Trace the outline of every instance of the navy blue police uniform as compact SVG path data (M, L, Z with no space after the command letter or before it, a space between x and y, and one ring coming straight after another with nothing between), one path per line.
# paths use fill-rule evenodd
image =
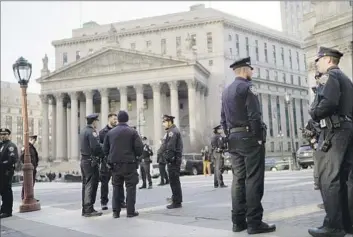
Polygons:
M164 148L163 139L161 139L161 145L159 149L157 151L157 162L159 165L159 169L161 181L159 185L158 183L158 186L162 186L168 184L169 184L169 179L168 174L166 170L166 166L167 162L164 156L163 155Z
M100 170L101 193L101 200L102 210L106 210L108 209L107 204L109 201L108 195L109 193L109 182L111 178L112 173L110 168L108 164L107 163L107 157L105 156L101 163ZM100 144L103 146L104 140L106 136L107 133L113 128L108 125L107 125L102 129L100 130L99 135ZM124 208L126 207L124 189L122 186L121 194L122 192L121 199L121 207Z
M145 189L147 186L147 182L145 181L148 181L148 188L151 189L152 189L152 180L150 170L151 162L152 164L151 156L153 156L153 152L149 145L148 144L144 144L143 150L142 154L140 158L140 170L141 178L143 183L141 187L138 189ZM142 141L147 141L147 137L142 137Z
M108 157L107 163L112 167L112 175L113 195L112 200L113 218L120 218L121 206L121 192L125 181L126 191L126 198L127 217L132 217L139 216L135 209L136 197L136 185L138 184L139 180L137 169L138 165L136 157L140 157L143 150L143 143L137 131L130 127L127 123L129 118L127 112L123 111L119 111L118 116L118 122L117 126L110 130L107 134L104 141L103 148L105 156Z
M317 160L318 168L318 175L320 187L326 213L323 223L323 227L317 228L309 229L309 233L313 236L344 236L346 232L352 233L353 205L353 176L352 172L353 160L353 155L349 152L352 148L353 130L352 122L353 106L353 85L351 79L346 76L337 66L331 66L320 78L320 83L324 85L319 94L319 102L310 109L309 113L313 120L320 123L321 129L318 148L324 153L322 157ZM320 47L316 61L317 62L323 57L328 56L339 60L344 55L335 49Z
M269 232L275 231L276 227L262 222L263 212L263 208L261 202L264 191L264 181L265 161L263 153L263 136L260 105L255 89L249 78L245 78L237 76L233 82L223 91L222 97L221 124L228 139L228 150L231 156L233 177L232 188L232 213L233 231L238 232L247 229L249 234ZM250 57L235 62L229 67L234 70L245 67L252 69L251 64Z
M214 135L212 136L211 141L212 152L214 167L214 187L216 188L220 187L223 188L228 187L224 184L223 180L224 164L224 160L223 153L226 147L225 146L224 138L220 133L216 132L223 127L219 125L215 127L214 126L213 131Z
M94 204L96 200L96 196L99 182L99 165L100 161L103 157L103 151L101 146L99 142L99 138L98 133L93 125L93 121L98 121L98 114L93 114L86 117L87 121L87 126L83 128L80 134L80 142L81 146L80 150L81 154L81 165L80 163L82 178L82 216L86 217L99 216L103 214L101 212L97 212L94 208Z
M168 209L181 208L183 199L180 179L180 171L182 159L183 148L183 144L180 132L176 125L172 123L172 126L167 129L165 134L163 138L163 143L161 147L163 148L162 154L167 163L169 178L170 185L172 192L171 204L167 206ZM173 123L175 117L168 115L163 115L163 121L170 121Z
M18 151L17 147L13 142L8 139L4 139L0 147L0 193L2 201L0 212L0 218L6 218L12 216L13 206L12 178L14 174L15 166L18 160ZM11 131L6 128L0 128L0 135L10 135Z

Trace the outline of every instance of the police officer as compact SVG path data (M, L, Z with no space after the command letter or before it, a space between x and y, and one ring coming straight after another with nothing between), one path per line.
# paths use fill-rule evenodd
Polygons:
M108 158L108 163L112 168L113 199L112 201L113 217L118 218L120 217L121 205L121 190L125 181L127 195L127 217L134 217L140 214L135 210L136 196L136 185L138 184L139 180L137 169L138 167L136 157L142 156L143 146L141 139L136 130L128 126L129 117L126 111L119 111L118 116L118 122L117 126L107 133L103 147L104 153Z
M141 187L138 189L145 189L146 187L146 177L148 181L148 189L152 189L152 180L150 172L150 167L152 162L151 157L152 155L153 157L153 152L149 145L147 143L148 141L146 136L142 137L142 141L144 145L142 154L140 158L141 163L140 164L140 170L141 176L143 183Z
M182 206L182 192L180 180L180 172L182 157L183 148L183 144L180 132L174 123L174 117L169 115L163 115L163 126L166 132L163 141L163 150L162 152L163 156L167 162L170 185L172 192L171 204L167 206L168 209L181 208Z
M108 198L109 190L109 185L108 185L111 178L111 171L108 164L107 163L107 157L104 157L104 158L101 163L100 170L101 193L101 204L102 210L106 210L108 209L107 204L109 200ZM108 123L99 133L100 144L103 146L105 136L110 130L116 126L117 122L117 115L114 113L110 113L108 116ZM123 186L121 192L122 193L121 198L121 207L124 208L126 207L124 191Z
M163 139L161 139L160 142L160 147L157 151L157 162L159 165L159 170L161 181L159 185L158 183L158 186L162 186L168 184L169 184L169 179L168 174L166 170L166 165L167 163L164 157L162 151L163 153L164 148L163 147Z
M317 71L323 74L320 79L320 83L324 85L320 94L321 98L318 104L314 107L310 109L309 113L313 120L320 123L322 131L319 138L319 149L325 153L323 157L317 161L319 169L318 172L320 186L326 214L322 227L309 229L309 233L313 236L345 236L345 232L352 232L352 223L349 217L349 211L353 212L353 210L349 210L348 203L353 203L353 184L352 169L353 157L347 152L353 135L352 117L353 113L353 85L351 81L338 67L339 62L343 54L337 50L320 46L316 61ZM349 171L351 174L349 180L347 174ZM321 162L326 165L320 165ZM350 190L347 191L347 185ZM347 167L350 167L348 171Z
M234 62L231 66L236 76L235 80L223 92L222 99L221 120L221 124L228 139L228 150L231 156L232 160L233 183L232 184L232 212L233 232L239 232L247 229L248 234L254 234L272 232L276 230L276 226L267 224L262 222L263 212L261 201L264 191L264 177L265 165L262 142L263 138L260 104L254 87L251 82L252 69L250 57Z
M101 212L97 212L94 208L99 181L99 165L100 161L103 157L103 153L102 148L99 142L99 137L97 131L96 131L98 119L98 114L93 114L86 117L87 121L87 126L82 130L80 134L81 152L81 160L82 186L82 216L86 217L101 216L102 214Z
M0 194L2 198L2 203L0 211L0 218L6 218L12 216L13 201L12 180L13 174L14 176L15 165L18 160L18 153L17 146L10 140L10 136L11 132L8 128L0 128L0 135L2 142L0 149Z
M217 188L219 187L224 188L228 186L224 185L222 174L224 163L224 159L222 155L223 153L225 148L224 144L224 140L221 134L222 132L221 125L219 125L215 127L214 126L213 131L214 134L211 139L212 154L214 158L214 187Z
M38 153L34 145L36 145L35 144L37 140L37 135L32 135L30 136L29 137L29 151L31 158L31 162L34 168L33 171L33 186L34 186L36 179L37 169L39 161L39 158ZM23 165L24 163L24 146L21 150L21 154L20 159ZM21 197L23 201L24 198L24 189L22 186Z

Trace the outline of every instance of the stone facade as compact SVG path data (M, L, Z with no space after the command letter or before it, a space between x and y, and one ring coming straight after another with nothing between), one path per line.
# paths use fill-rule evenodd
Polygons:
M308 85L306 76L305 57L300 47L300 42L277 31L256 24L202 5L191 6L191 11L106 25L100 25L94 22L85 23L83 28L73 30L72 38L54 41L56 71L50 72L45 68L42 72L42 77L37 80L41 84L44 101L49 100L52 104L43 103L44 111L52 111L52 127L58 131L52 142L57 148L49 150L58 158L78 158L78 143L70 142L71 149L62 136L70 125L72 142L77 139L78 132L75 128L84 126L84 116L92 112L100 112L101 128L107 121L108 110L114 112L120 109L127 109L130 115L130 123L137 126L141 134L146 135L154 147L163 134L161 124L161 116L164 112L173 114L182 132L187 151L198 151L198 144L208 144L212 128L220 122L220 101L223 88L234 80L233 72L229 69L229 65L239 58L250 56L255 69L254 82L258 89L262 103L263 117L269 128L268 152L289 151L290 145L288 109L293 110L295 129L295 140L298 147L302 142L299 128L304 126L307 116L308 98ZM289 109L284 102L284 93L290 93L293 99Z
M12 133L11 136L12 141L21 149L23 146L24 141L23 138L23 123L21 93L20 87L18 83L14 83L3 81L1 81L1 127L4 127L10 129ZM30 135L38 135L38 140L36 146L40 157L42 157L42 149L44 144L42 142L43 132L42 128L44 120L42 118L41 103L40 99L39 94L33 93L27 93L28 102L29 132Z

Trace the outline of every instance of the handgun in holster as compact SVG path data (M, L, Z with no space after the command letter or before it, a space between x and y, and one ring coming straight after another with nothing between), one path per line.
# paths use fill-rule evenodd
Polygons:
M326 117L328 118L325 118L325 122L328 129L329 133L325 138L325 139L321 145L320 150L324 152L328 152L332 145L331 140L334 134L334 130L333 132L334 127L333 123L330 117Z
M91 165L92 167L99 166L100 165L100 161L99 157L93 156L91 156Z

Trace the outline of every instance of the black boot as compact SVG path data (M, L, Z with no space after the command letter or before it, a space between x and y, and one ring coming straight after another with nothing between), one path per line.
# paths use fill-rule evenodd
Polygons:
M135 212L131 214L127 214L127 217L130 218L134 217L139 216L139 214L136 210Z
M7 218L12 216L12 213L1 213L0 215L0 219L2 219Z
M146 185L142 185L144 186L139 187L139 189L146 189Z
M344 237L346 234L344 230L340 229L336 229L325 227L320 227L318 228L310 228L308 231L311 236L316 237Z
M245 222L246 223L237 224L233 224L233 229L232 227L233 232L239 232L243 231L247 229L247 223Z
M273 224L270 225L266 223L262 222L260 225L256 226L248 226L247 230L248 234L253 234L268 233L276 231L276 226Z
M183 206L180 204L173 203L169 205L167 205L167 209L173 209L180 208Z
M120 218L120 213L116 212L113 212L113 218Z

